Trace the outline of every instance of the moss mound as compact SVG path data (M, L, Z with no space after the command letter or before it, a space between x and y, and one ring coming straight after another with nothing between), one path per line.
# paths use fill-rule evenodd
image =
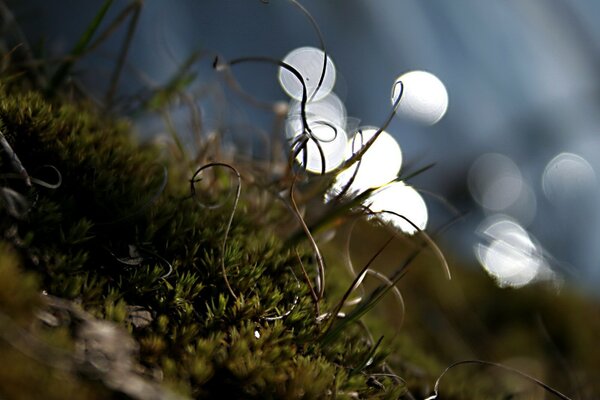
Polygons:
M0 316L15 320L4 326L2 334L11 337L21 330L41 341L30 357L20 356L25 364L46 371L43 387L54 387L58 397L68 397L69 390L77 391L82 398L126 395L144 397L125 383L116 383L109 373L124 356L130 366L123 373L146 383L144 388L196 397L253 398L318 398L330 394L395 396L403 390L400 384L369 385L366 374L350 372L369 355L369 344L351 332L325 349L318 344L320 331L305 281L301 279L299 262L310 264L308 257L285 247L272 230L271 216L276 217L284 207L274 199L260 205L266 211L256 218L256 202L249 188L241 198L229 232L227 228L233 205L230 186L235 183L230 171L215 167L193 186L220 206L208 207L189 194L192 172L162 157L158 148L136 143L127 124L97 115L90 107L46 102L38 93L0 93L1 131L33 181L31 188L15 170L15 161L6 152L2 157L3 187L1 268L2 284L9 288L0 298ZM98 340L84 335L86 325L112 320L104 329L115 330L112 339ZM24 375L14 377L22 391L21 398L32 397L41 386L26 385L30 378ZM58 347L66 354L63 362L47 357L44 351ZM11 380L0 379L0 390L12 390ZM16 351L20 344L9 338L3 345ZM55 369L71 383L65 386L54 374ZM61 343L41 338L56 335L58 330ZM232 292L226 286L222 265L225 269ZM109 349L133 340L123 348ZM51 322L39 317L42 312Z

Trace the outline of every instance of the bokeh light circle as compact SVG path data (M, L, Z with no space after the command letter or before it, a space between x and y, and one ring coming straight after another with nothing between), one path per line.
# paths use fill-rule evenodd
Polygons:
M382 131L374 142L361 158L360 163L355 163L349 168L343 171L337 176L331 190L335 194L343 190L352 179L348 192L351 193L359 193L371 188L375 188L383 185L395 179L399 174L402 164L402 152L396 140L386 131ZM372 138L378 130L375 128L362 128L348 141L347 154L347 159L360 150L364 144Z
M545 262L540 250L525 230L515 221L507 217L499 215L488 219L482 225L479 230L480 235L484 238L486 243L478 243L475 247L475 255L486 272L497 281L498 286L518 288L533 282L542 269L546 269Z
M469 190L473 198L486 210L501 211L509 207L517 201L521 194L523 183L521 172L517 165L508 157L502 154L494 153L487 153L478 157L471 167L468 174L468 184Z
M372 212L377 213L377 218L383 221L391 224L405 233L411 235L417 232L415 226L422 230L426 228L428 220L428 212L426 204L421 195L412 187L402 182L394 182L378 190L369 197L369 208ZM406 220L400 216L407 218L412 224ZM391 211L392 213L382 211Z
M391 101L394 105L396 102L401 92L403 94L396 112L400 115L427 125L432 125L438 122L446 113L448 106L448 94L444 84L434 74L424 71L410 71L398 77L395 81L392 88Z
M552 202L556 204L562 204L571 202L576 199L586 195L590 194L591 190L596 188L597 182L595 171L588 161L576 154L563 152L554 157L546 166L542 178L542 186L545 196Z
M336 78L336 72L334 64L329 57L327 57L325 74L319 90L316 90L323 71L323 64L325 57L324 52L318 48L310 47L302 47L294 50L285 56L282 61L294 68L302 75L307 91L308 99L315 100L321 99L331 92L335 84ZM280 66L279 71L279 82L284 91L291 97L299 101L302 101L303 88L297 77L290 71Z

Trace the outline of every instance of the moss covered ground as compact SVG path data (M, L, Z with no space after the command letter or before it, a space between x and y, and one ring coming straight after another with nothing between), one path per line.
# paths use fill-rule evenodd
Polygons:
M45 80L15 50L6 53L0 81L0 313L0 399L46 399L323 398L424 398L431 395L436 377L452 362L467 359L483 359L507 363L544 381L577 399L592 399L600 393L597 382L600 360L595 341L600 335L599 305L570 291L537 286L519 291L497 289L483 273L451 263L455 279L447 281L428 251L414 260L407 275L400 281L406 312L390 294L358 320L349 322L352 306L333 313L352 281L344 269L343 240L316 238L327 262L324 298L315 295L318 258L302 231L289 198L290 175L280 173L286 166L229 159L210 142L197 154L178 154L179 149L139 140L129 120L100 107L65 78L74 59L68 58ZM519 378L479 364L455 368L442 383L440 399L545 398L541 388ZM396 238L372 267L391 276L419 243L418 239ZM350 255L358 267L368 263L388 230L366 225L352 236L362 245ZM298 183L298 197L301 208L322 197L311 185ZM330 223L343 231L344 213Z

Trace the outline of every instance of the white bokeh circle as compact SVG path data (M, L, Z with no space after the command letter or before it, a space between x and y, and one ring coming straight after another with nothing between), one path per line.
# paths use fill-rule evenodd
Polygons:
M402 94L396 113L398 114L427 125L432 125L438 122L446 113L448 106L448 94L444 84L441 80L431 73L424 71L411 71L399 76L395 81L392 88L391 100L392 104L395 104L401 92Z
M325 72L321 85L317 92L317 88L323 72L323 66L325 58L324 52L320 49L312 47L300 47L287 54L282 61L295 69L302 75L307 92L308 100L316 100L321 99L331 92L335 84L336 78L336 72L334 64L327 56ZM299 101L302 101L303 89L302 84L294 73L283 67L279 67L279 82L284 91L291 97Z

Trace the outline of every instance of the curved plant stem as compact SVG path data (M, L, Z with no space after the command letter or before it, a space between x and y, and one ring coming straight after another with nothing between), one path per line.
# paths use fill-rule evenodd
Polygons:
M318 300L322 299L324 293L325 277L325 271L324 260L314 238L311 233L298 208L294 195L295 183L298 175L294 175L291 185L289 196L292 209L308 239L315 256L317 268L317 280L316 291Z
M435 383L433 395L424 400L434 400L438 398L439 392L439 387L441 380L449 370L460 365L471 364L475 364L495 367L515 374L525 379L538 385L548 392L561 399L566 400L571 400L570 398L560 392L537 379L525 373L518 370L498 363L480 360L462 360L454 363L447 367L438 378Z
M196 170L190 181L192 195L194 195L195 191L194 183L197 176L203 171L208 168L217 167L224 167L229 169L235 174L237 181L237 187L233 206L226 227L221 249L221 269L226 286L233 298L237 300L238 297L233 290L229 282L225 266L225 254L227 241L228 237L241 194L241 175L237 169L229 164L220 162L214 162L205 165Z

